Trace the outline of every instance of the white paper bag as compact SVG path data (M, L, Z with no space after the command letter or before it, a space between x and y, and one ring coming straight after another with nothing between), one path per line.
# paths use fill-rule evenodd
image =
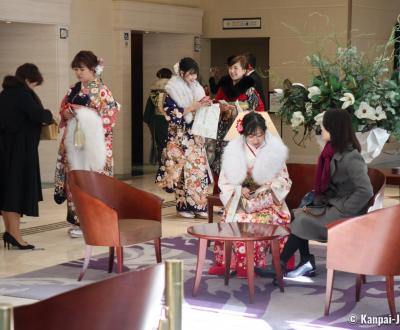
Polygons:
M207 107L203 107L197 110L195 114L193 125L191 130L193 135L198 135L207 138L216 139L217 135L218 125L219 120L220 112L219 104L214 104Z
M373 159L379 156L384 146L390 135L385 129L381 128L375 128L371 130L364 133L358 132L357 131L356 136L361 146L361 154L366 162L366 163L370 163Z

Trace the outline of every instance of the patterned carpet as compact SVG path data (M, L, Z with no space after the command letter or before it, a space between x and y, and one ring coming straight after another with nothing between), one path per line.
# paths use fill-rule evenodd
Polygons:
M281 293L278 288L271 284L271 279L256 278L255 303L248 304L248 295L247 280L238 278L232 278L228 287L223 285L223 278L207 275L206 270L212 261L212 252L209 250L199 291L197 297L192 297L191 292L194 280L196 262L197 240L188 236L163 238L162 249L163 259L184 259L185 279L184 290L185 294L184 317L184 329L250 329L362 329L367 326L361 324L361 320L369 321L368 317L383 317L387 315L388 309L383 278L367 277L367 283L363 287L361 300L358 304L354 304L355 290L355 278L353 274L337 273L335 281L330 317L323 317L326 275L325 264L325 246L312 246L311 250L316 256L318 276L312 279L302 277L296 281L285 280L285 292ZM34 299L39 300L112 276L106 272L107 264L107 255L101 255L93 258L82 283L76 282L83 260L78 260L0 280L0 295ZM148 243L125 249L125 269L136 269L155 263L154 249L152 244ZM395 287L397 307L400 305L400 278L397 278ZM394 325L389 326L383 325L379 329L398 328ZM379 319L375 319L375 325L369 325L369 328L376 328ZM357 317L355 324L350 324L349 319Z

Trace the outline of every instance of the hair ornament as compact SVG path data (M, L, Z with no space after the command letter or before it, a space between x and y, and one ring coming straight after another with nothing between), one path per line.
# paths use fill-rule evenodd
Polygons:
M179 75L179 62L178 62L174 64L173 67L173 71L175 75Z
M238 119L236 124L236 128L239 134L242 134L244 130L243 124L243 120L242 119Z
M97 76L100 76L102 73L104 69L104 59L102 58L98 58L98 60L99 64L95 67L95 72Z

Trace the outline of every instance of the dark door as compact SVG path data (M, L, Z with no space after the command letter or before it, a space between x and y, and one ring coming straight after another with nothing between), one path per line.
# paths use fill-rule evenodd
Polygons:
M143 157L143 35L141 32L131 31L131 86L132 108L132 136L132 175L142 175Z

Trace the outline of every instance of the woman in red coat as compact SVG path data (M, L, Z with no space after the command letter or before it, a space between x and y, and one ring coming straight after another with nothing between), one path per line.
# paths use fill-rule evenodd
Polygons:
M247 110L264 111L264 105L259 94L254 87L255 83L253 79L246 75L248 64L246 56L240 55L229 58L228 67L229 75L222 77L219 83L219 88L214 100L220 103L221 113L217 136L215 144L208 147L208 153L214 155L213 159L209 159L214 178L214 194L218 193L218 178L221 167L221 157L224 149L227 143L224 139L227 132L234 121L238 113L234 104L237 100L243 110Z

